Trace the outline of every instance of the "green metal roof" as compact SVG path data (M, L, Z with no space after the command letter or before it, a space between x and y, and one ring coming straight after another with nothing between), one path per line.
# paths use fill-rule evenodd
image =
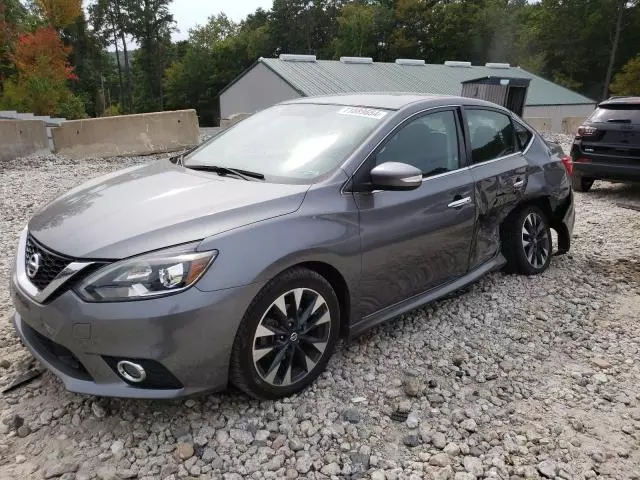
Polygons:
M271 58L262 58L258 60L270 69L304 96L314 96L340 93L385 91L392 92L410 92L445 95L460 95L463 81L490 76L524 78L531 78L526 106L549 105L594 104L595 101L522 69L518 67L502 68L491 68L483 66L457 67L435 64L428 64L420 66L377 62L368 64L346 63L331 60L303 61L287 61Z

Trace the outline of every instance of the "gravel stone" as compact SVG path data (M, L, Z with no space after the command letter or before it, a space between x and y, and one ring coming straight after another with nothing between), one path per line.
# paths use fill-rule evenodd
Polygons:
M434 432L434 433L430 435L430 440L432 445L437 448L441 450L444 449L447 444L447 442L446 438L444 434L440 432Z
M543 477L552 479L555 478L558 470L557 464L551 460L547 460L540 462L537 466L537 470Z
M373 480L387 480L387 477L384 471L380 470L373 470L375 471L371 472L370 479Z
M484 470L482 462L479 458L469 456L465 456L463 460L463 464L466 471L477 477L481 476L483 474Z
M302 474L307 474L311 470L313 463L312 458L308 455L304 455L297 458L296 463L296 471Z
M184 461L190 459L195 453L193 445L188 443L181 443L176 446L176 455L179 459Z
M404 437L403 442L406 446L410 447L414 447L418 446L421 442L419 436L415 434L409 434Z
M439 453L430 457L429 462L430 465L435 466L444 467L450 465L451 461L450 457L447 454L443 453Z
M359 423L361 420L361 416L359 411L353 408L349 408L345 410L344 410L342 414L342 418L348 422L355 424Z
M79 467L79 463L69 462L60 462L49 466L45 469L43 474L45 479L49 479L62 476L63 474L70 473L74 473L78 471Z

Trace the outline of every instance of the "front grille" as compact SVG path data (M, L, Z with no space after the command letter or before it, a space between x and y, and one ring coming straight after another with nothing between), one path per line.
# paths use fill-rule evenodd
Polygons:
M55 342L43 335L33 328L23 322L23 331L33 347L49 362L57 369L68 375L81 380L93 381L93 379L86 369L74 354L65 347Z
M39 267L34 277L30 277L30 281L41 291L45 288L74 260L51 251L41 245L30 235L28 235L25 247L25 268L28 273L29 269L29 263L34 254L38 254L40 258Z

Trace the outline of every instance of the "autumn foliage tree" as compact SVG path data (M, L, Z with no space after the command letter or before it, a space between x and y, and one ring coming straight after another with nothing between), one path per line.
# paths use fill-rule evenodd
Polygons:
M14 43L9 58L16 72L4 85L3 97L0 102L3 107L34 113L38 115L59 115L71 118L84 116L84 106L81 100L74 96L69 89L68 82L78 80L68 60L71 48L64 45L57 29L62 28L75 20L82 12L80 0L37 0L37 4L42 11L43 20L47 25L32 32L20 34Z
M36 0L36 4L41 10L43 15L51 26L55 28L63 28L73 23L77 18L83 14L81 0Z

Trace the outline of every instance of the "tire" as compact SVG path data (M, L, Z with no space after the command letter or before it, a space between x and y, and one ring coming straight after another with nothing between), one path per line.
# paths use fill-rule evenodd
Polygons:
M548 219L544 212L536 206L527 206L515 211L506 219L503 230L503 253L507 261L507 271L528 275L536 275L544 272L549 267L552 255L552 239ZM530 240L535 237L535 241Z
M591 189L593 185L595 180L591 178L586 178L578 175L572 178L572 186L574 191L581 192L587 192Z
M339 335L340 321L340 309L336 294L327 280L315 272L299 266L282 273L265 285L251 303L241 322L233 346L230 365L230 382L250 396L258 399L271 400L288 396L301 391L314 381L324 369L333 352ZM293 308L294 301L298 308Z

